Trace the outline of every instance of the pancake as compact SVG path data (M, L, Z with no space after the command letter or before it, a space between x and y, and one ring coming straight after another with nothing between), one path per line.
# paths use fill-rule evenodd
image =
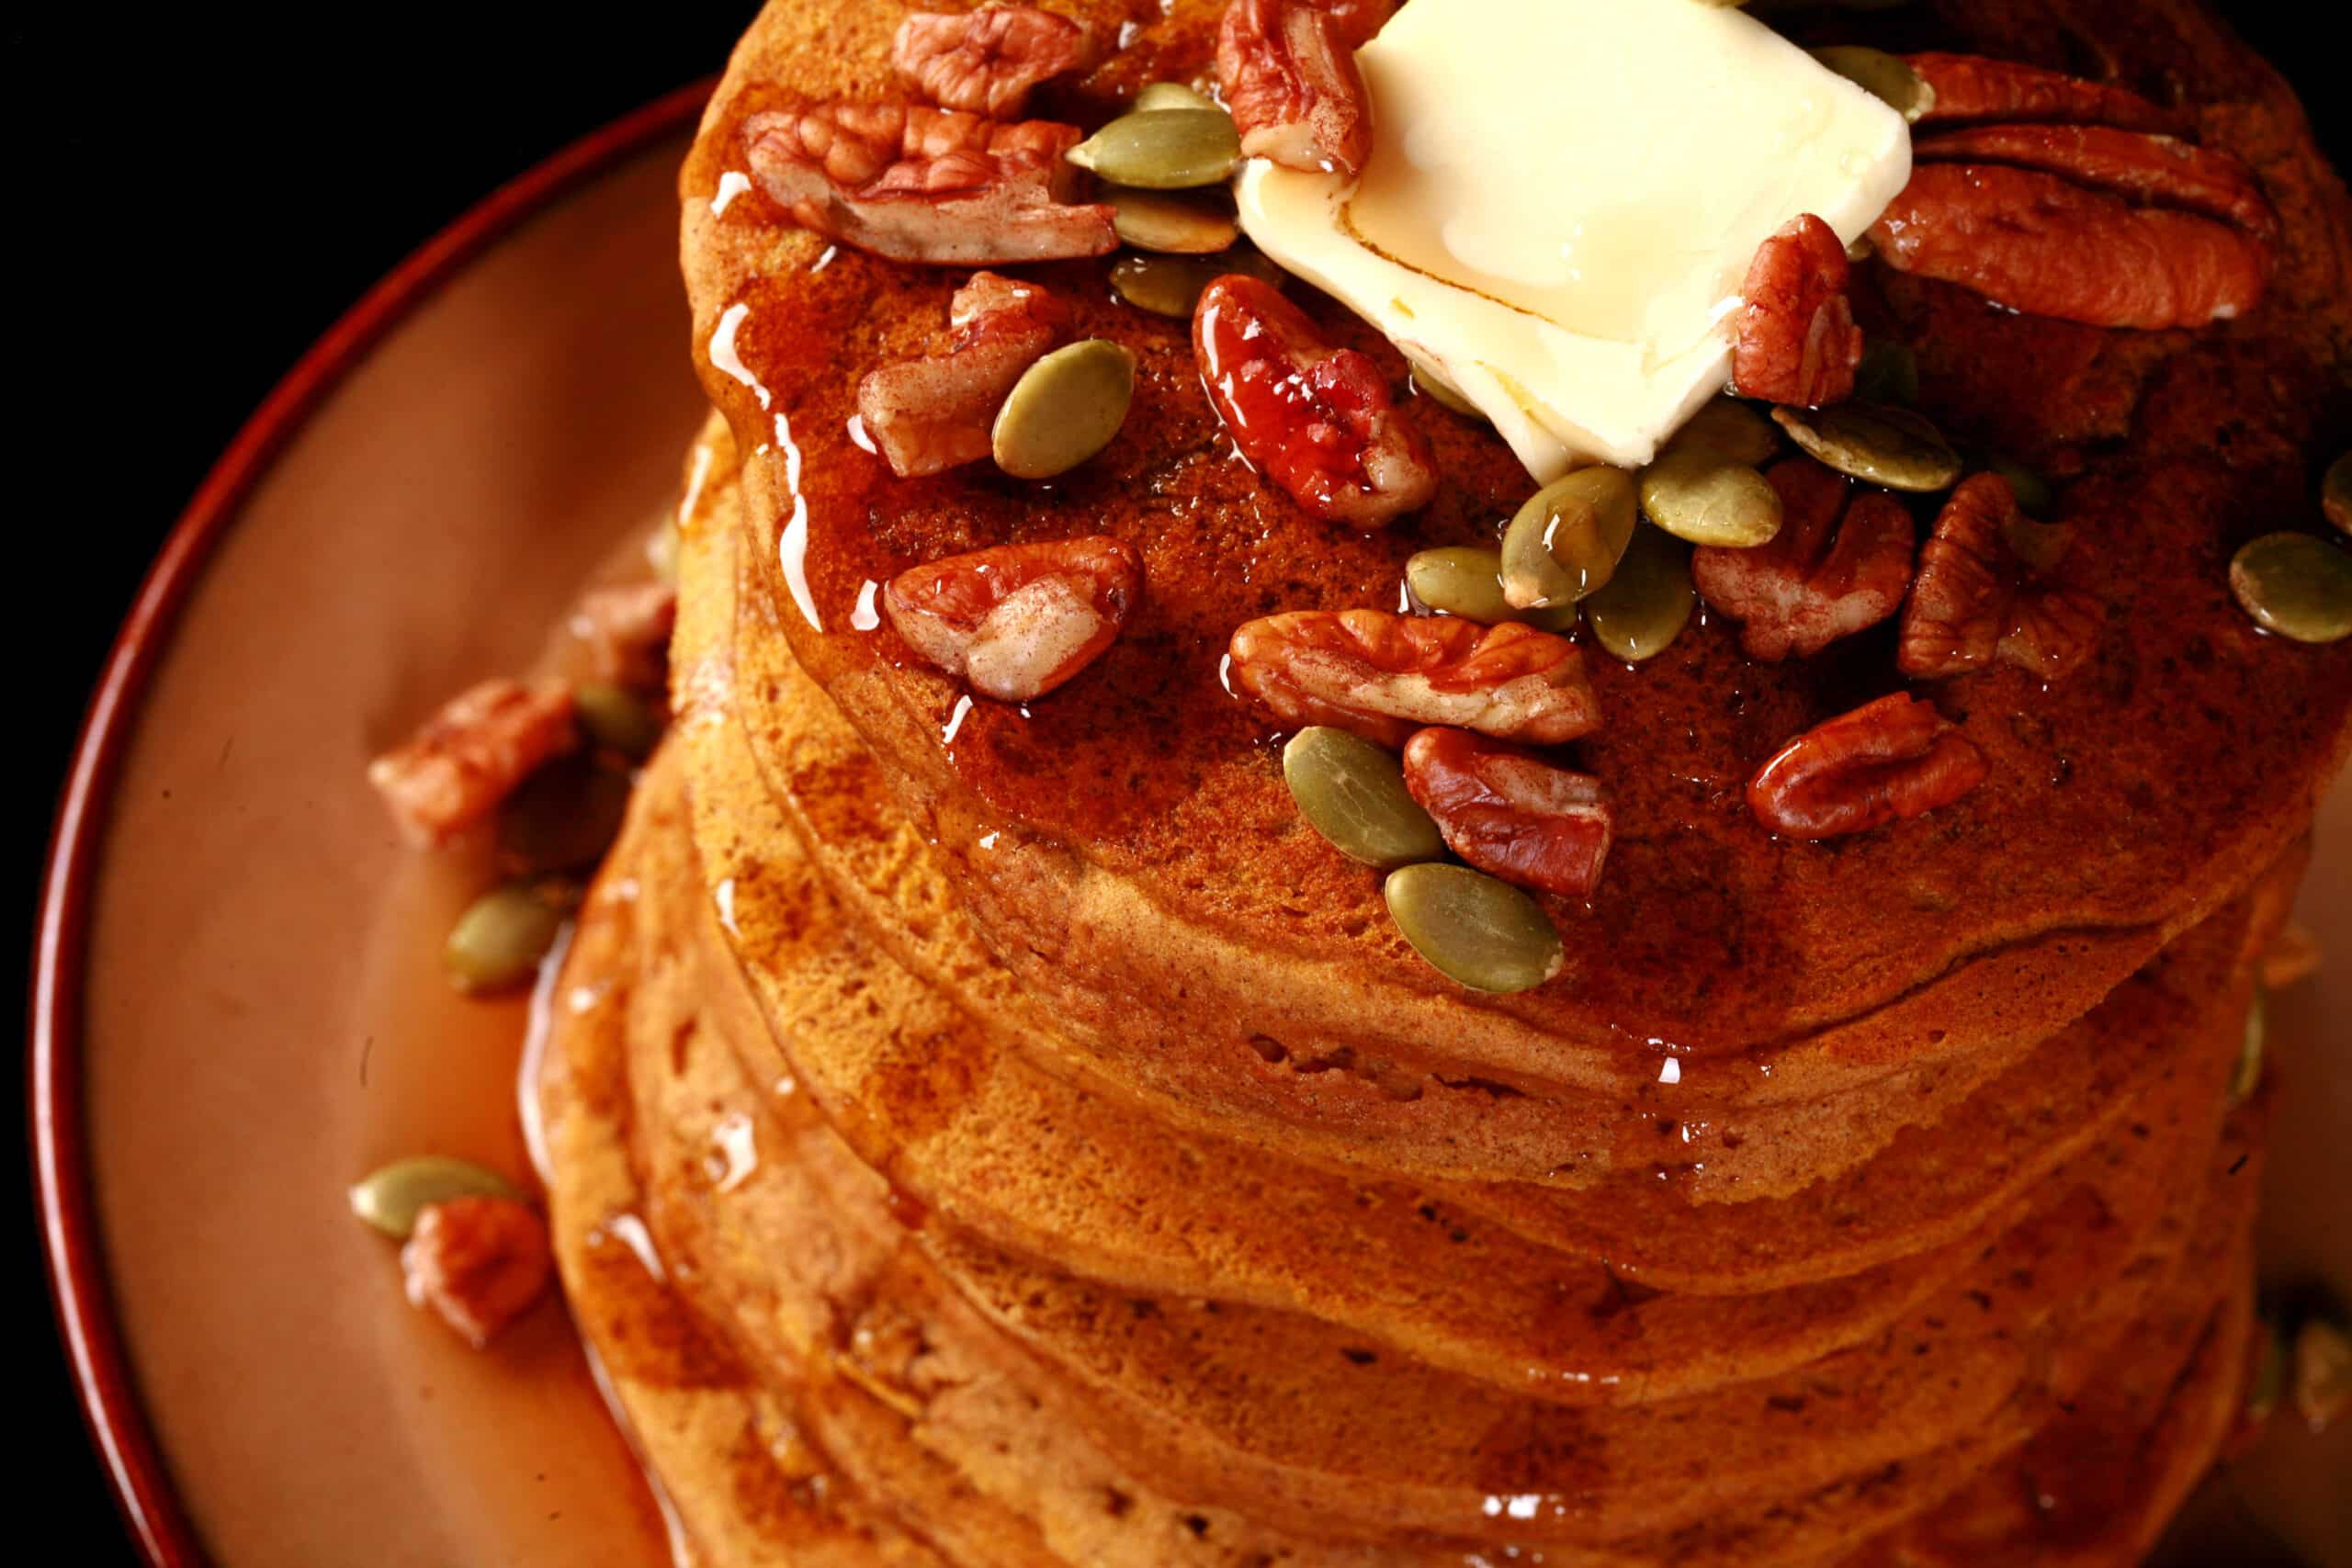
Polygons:
M754 1089L725 1037L760 1027L746 990L726 969L725 943L675 823L679 770L663 761L650 775L618 863L605 883L628 894L595 899L566 986L594 997L582 1018L626 1021L632 1104L625 1167L647 1171L641 1210L680 1292L725 1325L717 1331L741 1360L775 1381L830 1456L880 1445L889 1461L832 1459L854 1473L865 1469L919 1506L925 1490L910 1482L904 1427L919 1447L1023 1454L1053 1477L1092 1476L1060 1506L1082 1521L1102 1515L1102 1487L1188 1518L1202 1506L1135 1488L1132 1475L1181 1476L1190 1467L1103 1460L1099 1450L1072 1470L1067 1437L1043 1453L1001 1429L1008 1413L1070 1400L1068 1384L1037 1378L1033 1357L1011 1347L1001 1312L978 1314L944 1276L956 1272L958 1247L939 1245L944 1227L935 1214L907 1229L910 1209L828 1129L802 1085L766 1093ZM1694 1492L1685 1477L1643 1466L1627 1490L1712 1521L1705 1529L1687 1522L1664 1534L1570 1550L1552 1542L1546 1562L1795 1561L1856 1524L1885 1524L1933 1503L1970 1473L1962 1459L1983 1460L2031 1430L2034 1402L1995 1395L1988 1409L1962 1404L1938 1415L1963 1435L1925 1450L1911 1480L1848 1479L1802 1491L1793 1514L1785 1497L1744 1522L1731 1501L1752 1468L1725 1464ZM1214 1304L1162 1303L1140 1314L1120 1295L1113 1311L1078 1314L1083 1325L1176 1322L1187 1310L1213 1332L1163 1335L1159 1362L1145 1362L1144 1386L1161 1385L1186 1367L1205 1365L1211 1388L1252 1364L1259 1378L1302 1359L1281 1344L1250 1356L1266 1327ZM2208 1181L2200 1165L2167 1208L2176 1214L2131 1249L2140 1261L2086 1296L2085 1323L2064 1337L2086 1359L2101 1337L2078 1330L2103 1316L2109 1337L2137 1319L2132 1304L2184 1272L2164 1261L2181 1247ZM1013 1488L1020 1503L1001 1517L951 1480L939 1484L958 1501L954 1520L931 1526L978 1538L957 1541L956 1561L1170 1561L1099 1540L1075 1556L1047 1559L1003 1544L1022 1539L1014 1519L1043 1517L1037 1479L972 1483ZM1839 1364L1831 1361L1805 1380L1810 1394L1778 1392L1795 1426L1806 1399L1826 1406L1819 1424L1783 1451L1835 1466L1837 1442L1890 1429L1887 1420L1860 1420L1836 1392ZM1519 1448L1499 1462L1518 1465L1516 1485L1544 1473L1537 1452L1564 1450L1589 1475L1591 1431L1584 1426L1544 1432L1531 1415ZM1911 1374L1894 1392L1915 1409L1982 1388L1981 1376L1959 1376L1957 1390ZM1039 1292L1082 1302L1084 1290L1032 1269L1011 1294L1035 1314ZM1441 1413L1408 1461L1424 1457L1464 1404L1457 1398L1423 1398L1396 1409ZM1135 1411L1122 1408L1096 1428L1096 1442L1114 1452L1141 1441ZM1953 1336L1913 1348L1913 1330L1891 1337L1898 1361L1951 1364ZM1614 1531L1589 1484L1562 1514L1583 1533ZM610 927L635 921L638 974L614 976ZM1204 1535L1185 1527L1181 1538L1265 1540L1232 1515L1217 1512ZM1329 1413L1329 1391L1317 1390L1284 1400L1247 1399L1250 1407ZM944 1389L988 1412L978 1433L956 1430L970 1411L933 1416ZM971 1394L987 1381L973 1366L1031 1384L1030 1397ZM2206 1213L2200 1231L2242 1234L2245 1181L2221 1182L2241 1197L2233 1217ZM912 1345L942 1368L890 1372L890 1346ZM1983 1284L1996 1290L2019 1271L2016 1253L1984 1258ZM1332 1510L1325 1504L1306 1516L1363 1528L1366 1508ZM2050 1227L2045 1247L2077 1243L2082 1228L2072 1221ZM1737 1425L1700 1408L1714 1444L1724 1444ZM582 1054L571 1037L592 1025L573 1021L558 1039L566 1062ZM1509 1518L1510 1529L1541 1536L1555 1520ZM968 1364L943 1347L966 1338L978 1343ZM2216 1153L2217 1168L2244 1163L2234 1144ZM966 1454L951 1462L967 1474L985 1462ZM1397 1481L1382 1477L1371 1495L1388 1498ZM2211 1270L2189 1269L2201 1290L2211 1291ZM1318 1543L1314 1561L1348 1561ZM1987 1339L2001 1340L2020 1319L2011 1316ZM647 829L668 818L673 829L665 838ZM884 1329L912 1315L921 1329ZM1220 1469L1218 1489L1230 1491L1234 1476ZM1351 1357L1327 1359L1364 1371Z
M858 369L922 348L957 279L826 249L749 197L710 211L742 114L762 104L885 90L886 57L859 47L891 14L778 0L745 35L684 177L684 256L699 344L739 306L733 343L758 390L699 356L706 385L749 454L747 640L782 644L870 745L888 787L928 839L980 936L1102 1075L1173 1102L1406 1145L1422 1163L1541 1179L1600 1157L1544 1113L1609 1097L1649 1117L1678 1114L1654 1086L1661 1051L1704 1062L1685 1076L1795 1101L1845 1093L1858 1069L1965 1071L2062 1028L2279 858L2343 757L2352 709L2352 649L2299 649L2256 634L2228 598L2222 568L2235 544L2308 502L2307 452L2329 447L2345 322L2346 204L2278 81L2203 12L2176 0L1925 7L1840 27L2051 62L2073 39L2183 107L2210 141L2250 156L2289 216L2280 277L2262 310L2214 332L2126 338L2004 315L1941 286L1861 270L1865 322L1917 340L1926 409L1951 432L2069 476L2064 513L2088 542L2067 569L2106 603L2108 628L2089 666L2046 690L2013 670L1961 677L1941 693L1994 768L1989 784L1927 818L1829 845L1772 840L1738 803L1738 784L1788 737L1893 684L1886 637L1867 635L1792 665L1751 665L1720 621L1697 626L1650 665L1594 671L1606 722L1577 755L1616 803L1619 847L1590 906L1552 905L1568 962L1542 989L1505 999L1461 993L1419 964L1385 919L1376 879L1302 828L1281 782L1267 722L1216 679L1226 638L1242 620L1278 610L1392 604L1407 553L1487 536L1531 487L1498 442L1416 399L1400 405L1437 450L1440 497L1405 526L1361 538L1313 523L1231 457L1202 398L1183 331L1105 299L1087 265L1033 269L1071 305L1077 333L1120 340L1140 356L1128 423L1103 457L1046 490L973 471L898 481L847 434ZM1022 709L971 704L883 629L854 629L860 594L913 563L988 544L1083 533L1121 536L1146 562L1146 603L1117 645L1068 687ZM1098 119L1137 75L1190 76L1205 60L1208 6L1181 4L1135 21L1114 65L1065 91L1051 111ZM1334 308L1295 290L1320 324L1403 381L1402 362ZM2014 430L2018 402L2105 411ZM1521 1127L1498 1107L1535 1100Z

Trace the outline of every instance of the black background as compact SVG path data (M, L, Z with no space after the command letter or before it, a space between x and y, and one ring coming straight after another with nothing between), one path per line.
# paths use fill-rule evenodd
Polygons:
M239 10L209 6L17 6L0 30L0 115L6 115L5 375L8 387L6 517L12 690L24 784L8 842L2 942L26 955L48 820L89 688L151 557L207 468L273 383L341 310L416 245L502 181L597 125L718 67L755 6L749 0L614 7L411 0L400 6ZM37 1518L84 1565L133 1561L84 1438L48 1314L20 1142L5 1254L20 1323L7 1421L37 1457L32 1476L18 1475L19 1540ZM2350 149L2324 8L2298 0L2222 7L2302 85L2328 147Z

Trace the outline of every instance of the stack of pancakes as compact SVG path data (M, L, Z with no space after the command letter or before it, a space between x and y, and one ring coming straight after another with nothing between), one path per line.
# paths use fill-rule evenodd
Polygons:
M1740 784L1791 735L1896 686L1885 636L1764 667L1703 618L1653 663L1596 669L1605 726L1579 754L1616 803L1619 844L1591 903L1548 902L1569 958L1544 987L1508 998L1464 992L1419 963L1382 913L1378 881L1301 823L1281 782L1278 732L1218 679L1231 628L1274 610L1389 604L1413 549L1487 538L1531 486L1492 434L1413 398L1444 478L1430 509L1376 536L1317 524L1232 457L1200 392L1184 327L1118 305L1093 262L1024 269L1140 362L1127 427L1098 459L1046 487L968 469L899 481L856 439L857 376L933 344L961 275L834 251L749 193L714 209L744 114L782 102L887 96L893 4L774 0L740 49L682 182L699 367L719 411L688 458L673 678L676 720L572 942L542 1086L559 1254L581 1324L699 1559L711 1562L1645 1564L2135 1561L2233 1425L2251 1330L2249 1235L2263 1102L2233 1096L2257 957L2284 916L2312 805L2352 739L2352 645L2303 649L2258 635L2227 597L2230 552L2310 500L2311 458L2340 443L2347 205L2276 80L2198 10L2165 0L1905 7L1874 41L1969 49L2081 69L2086 47L2260 166L2290 234L2261 314L2209 334L2109 333L1994 312L1952 288L1862 270L1865 325L1918 352L1922 405L1951 431L2056 473L2109 625L2089 664L2051 687L2002 667L1933 691L1993 763L1984 786L1928 818L1826 844L1775 840L1745 811ZM1118 644L1068 687L1019 708L970 697L876 623L873 587L913 564L996 543L1110 533L1145 560L1146 602ZM1068 7L1121 40L1101 70L1032 110L1096 124L1145 82L1202 73L1216 6L1098 2ZM1297 287L1317 321L1405 379L1393 349Z

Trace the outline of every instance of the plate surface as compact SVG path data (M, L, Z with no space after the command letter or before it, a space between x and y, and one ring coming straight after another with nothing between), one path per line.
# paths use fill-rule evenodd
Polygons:
M438 940L473 885L464 871L404 850L363 780L364 763L458 685L529 665L577 583L669 502L703 403L686 365L686 314L675 273L673 173L695 101L684 95L577 148L462 223L361 309L356 334L322 345L341 378L289 385L227 461L252 482L207 487L217 531L175 539L108 675L65 808L46 908L35 1043L38 1149L62 1306L98 1434L151 1556L236 1568L666 1563L659 1522L553 1304L479 1356L401 1301L393 1248L348 1218L345 1184L392 1155L447 1150L527 1170L513 1105L525 1004L462 1002L440 980ZM2264 1228L2273 1274L2352 1280L2352 788L2331 800L2302 914L2334 960L2319 980L2278 999L2273 1037L2283 1095ZM2352 1564L2352 1522L2325 1477L2352 1473L2352 1426L2317 1443L2283 1420L2203 1503L2217 1541L2234 1540L2247 1502L2315 1562Z

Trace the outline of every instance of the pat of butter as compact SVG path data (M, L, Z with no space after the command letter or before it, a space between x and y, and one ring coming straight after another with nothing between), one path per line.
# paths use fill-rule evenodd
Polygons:
M1896 112L1741 12L1684 0L1412 0L1357 57L1372 97L1375 145L1359 181L1250 163L1236 186L1241 223L1260 250L1348 304L1482 410L1541 482L1588 461L1635 467L1729 378L1731 332L1747 271L1759 243L1797 215L1814 212L1850 243L1906 184L1911 162L1907 126Z

